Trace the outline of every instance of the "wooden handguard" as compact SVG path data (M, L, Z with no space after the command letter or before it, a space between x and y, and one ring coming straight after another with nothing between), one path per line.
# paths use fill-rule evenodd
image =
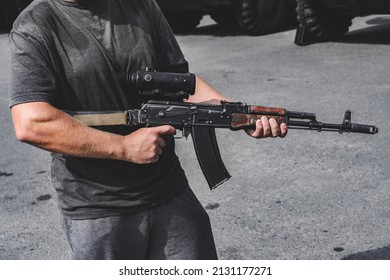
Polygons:
M259 106L249 106L248 110L250 114L235 114L237 113L232 114L232 118L231 127L234 130L242 129L255 126L256 121L264 116L269 119L274 118L279 125L286 122L286 117L287 113L286 109L280 108L267 107Z
M249 113L265 115L284 116L286 116L286 109L282 108L278 108L261 106L249 105L248 107Z

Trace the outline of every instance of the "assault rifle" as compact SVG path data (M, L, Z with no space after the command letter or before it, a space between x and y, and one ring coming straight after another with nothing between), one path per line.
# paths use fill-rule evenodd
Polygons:
M89 126L113 125L148 126L170 125L182 131L183 136L187 138L191 134L197 157L204 175L211 189L215 188L231 177L222 161L215 134L215 128L228 128L232 130L239 130L254 127L257 120L264 116L275 119L279 124L284 123L290 128L313 130L320 132L325 131L350 132L370 134L378 133L378 128L372 125L351 123L351 111L346 111L342 123L338 124L318 122L314 113L290 111L283 108L278 108L249 105L239 102L231 102L223 101L218 105L209 104L151 100L142 105L140 109L129 110L122 112L68 112L74 117ZM185 86L180 88L174 87L177 94L180 98L187 97L195 92L195 76L186 74L170 74L165 76L172 81L176 80ZM147 70L124 78L127 84L133 87L138 79L152 81L155 73L160 77L161 73ZM157 84L153 88L154 93L148 93L152 95L168 94L160 89ZM175 93L169 92L168 96L173 97Z

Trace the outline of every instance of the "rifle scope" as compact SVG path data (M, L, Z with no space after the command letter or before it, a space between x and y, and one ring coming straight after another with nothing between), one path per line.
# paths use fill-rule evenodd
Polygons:
M182 98L188 99L189 95L193 95L195 92L196 79L194 73L182 73L162 72L154 71L147 67L145 70L139 70L135 73L124 72L119 74L118 77L119 81L123 83L127 88L138 91L142 95L154 97Z

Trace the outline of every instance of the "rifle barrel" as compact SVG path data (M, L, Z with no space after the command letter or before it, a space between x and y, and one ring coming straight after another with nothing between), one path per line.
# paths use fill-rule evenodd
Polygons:
M376 126L363 124L351 123L347 124L343 123L341 124L325 123L314 121L301 121L289 120L287 124L289 128L296 129L305 129L321 131L337 131L341 133L346 132L350 132L370 134L374 134L378 133L378 129Z

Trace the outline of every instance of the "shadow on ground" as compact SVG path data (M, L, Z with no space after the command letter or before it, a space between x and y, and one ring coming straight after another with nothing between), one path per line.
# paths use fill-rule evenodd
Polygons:
M363 44L381 44L385 45L390 44L390 17L377 17L366 21L367 24L371 26L364 28L352 31L346 34L346 36L338 42L356 44L358 43Z
M364 251L366 252L361 252L350 255L343 258L343 260L390 260L390 245L385 247L372 250Z

